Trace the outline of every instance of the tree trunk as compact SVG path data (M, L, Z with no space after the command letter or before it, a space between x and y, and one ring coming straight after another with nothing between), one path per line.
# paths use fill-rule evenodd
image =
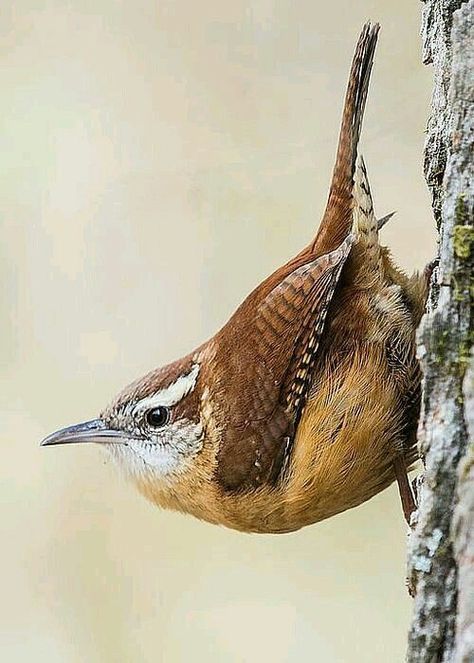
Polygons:
M414 612L409 636L407 659L408 663L465 663L474 661L474 452L473 437L474 363L472 353L472 321L474 234L474 0L425 0L422 25L423 62L434 67L434 87L425 150L425 175L432 197L434 215L439 233L439 267L434 271L428 310L419 333L419 353L424 375L422 409L419 428L419 448L425 464L424 481L419 493L420 502L414 530L410 538L408 558L408 580L414 595Z

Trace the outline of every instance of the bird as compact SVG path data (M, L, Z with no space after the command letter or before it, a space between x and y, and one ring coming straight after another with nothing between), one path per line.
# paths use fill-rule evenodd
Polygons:
M416 352L416 331L424 311L429 285L429 269L409 276L396 265L387 247L380 245L379 231L391 214L377 221L365 163L358 147L380 24L368 22L363 26L354 53L345 96L336 155L326 207L314 239L297 254L258 285L238 307L223 327L211 338L184 357L148 373L121 391L97 418L55 432L43 440L42 446L91 442L103 446L146 498L159 507L193 515L204 521L245 532L266 533L289 533L360 505L397 480L403 511L408 523L416 505L407 473L417 458L416 435L421 396L421 374Z

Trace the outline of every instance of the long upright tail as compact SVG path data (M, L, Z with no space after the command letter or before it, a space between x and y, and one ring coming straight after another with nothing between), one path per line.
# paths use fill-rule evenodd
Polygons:
M339 246L351 230L352 220L354 175L356 163L357 150L373 61L380 24L367 22L364 26L358 41L352 63L345 99L335 165L326 209L317 234L309 249L313 253L325 253L333 250Z

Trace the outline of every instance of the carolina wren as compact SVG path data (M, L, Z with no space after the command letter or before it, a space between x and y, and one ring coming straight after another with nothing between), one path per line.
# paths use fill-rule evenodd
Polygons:
M428 286L428 273L407 277L393 262L387 249L379 244L379 231L365 166L357 151L379 26L368 22L361 32L354 55L346 93L336 159L327 205L316 238L301 252L261 283L245 300L217 334L188 355L133 382L96 419L61 430L44 439L43 445L83 442L103 444L147 498L159 506L189 513L201 519L245 531L278 533L292 531L361 504L398 479L406 518L414 507L406 470L416 458L415 436L420 402L420 370L415 351L415 332L423 312Z

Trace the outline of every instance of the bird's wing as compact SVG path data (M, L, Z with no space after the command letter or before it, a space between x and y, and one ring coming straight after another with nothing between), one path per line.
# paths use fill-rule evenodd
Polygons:
M256 310L254 318L241 333L242 337L235 335L234 343L244 345L247 349L244 374L239 376L239 365L233 365L230 375L240 386L238 399L232 406L230 414L232 423L219 451L217 473L217 478L226 490L244 490L277 480L291 450L291 446L308 392L327 313L343 267L353 243L353 236L349 235L337 249L297 268L268 293Z

